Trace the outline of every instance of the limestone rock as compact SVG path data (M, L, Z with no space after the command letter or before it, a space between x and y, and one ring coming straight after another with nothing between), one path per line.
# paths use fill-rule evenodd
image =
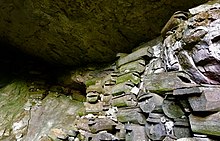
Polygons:
M112 95L114 96L119 95L125 93L126 94L130 93L130 91L134 85L133 83L129 82L123 82L125 83L120 83L112 87L111 92Z
M87 94L86 99L89 103L96 103L97 102L99 98L99 95L100 94L91 92Z
M59 129L64 129L70 127L72 123L76 116L77 110L83 106L80 102L70 100L70 99L65 96L56 97L54 93L51 93L39 101L39 99L30 99L29 94L29 89L26 82L22 82L14 79L14 82L1 89L0 90L0 106L1 108L0 112L1 116L0 117L0 132L4 131L0 138L4 138L6 140L15 140L15 136L19 140L40 140L45 134L49 134L50 130L55 126L59 126Z
M111 134L107 132L99 132L96 136L92 138L92 141L110 141L118 139L117 138Z
M175 120L174 123L174 134L178 139L181 138L191 137L192 135L189 122L188 118L184 117L186 118L182 118L174 119Z
M145 134L145 130L144 126L142 126L134 124L126 124L125 127L127 133L126 136L126 141L140 140L141 141L148 141L148 138Z
M166 66L166 70L181 70L186 71L195 82L201 84L205 83L208 84L219 84L219 77L220 79L219 73L220 67L219 63L218 63L220 59L219 54L219 38L220 34L219 30L220 26L220 19L219 21L220 14L219 5L219 0L215 0L205 4L189 10L192 16L186 16L185 18L177 17L179 23L175 28L168 30L163 44L164 48L163 54Z
M183 116L184 116L184 112L183 111L179 105L179 104L174 101L176 100L172 100L166 99L163 101L162 109L163 107L163 111L167 117L172 118L179 118Z
M119 69L120 73L131 72L138 72L139 74L143 72L145 68L145 60L143 59L142 59L132 62L126 64L121 66Z
M135 97L132 95L123 95L115 97L112 99L112 106L120 108L121 107L135 107L137 104L136 100L135 102Z
M119 110L119 111L117 115L117 120L123 123L127 123L130 122L128 123L140 124L142 125L146 123L146 119L144 115L140 112L140 109L122 109L124 110Z
M127 56L119 58L118 63L117 61L117 66L119 67L125 64L135 61L139 59L141 59L145 57L146 58L151 58L153 57L151 46L145 45L143 47L139 47L141 48L135 51L130 54L127 55Z
M208 88L203 88L203 91L201 95L199 96L190 97L188 98L189 100L190 105L194 112L195 111L204 111L215 112L220 111L220 96L219 92L220 88L212 88L211 86Z
M191 87L187 88L177 89L173 91L173 95L198 95L202 93L202 89L198 87Z
M91 132L94 133L96 133L100 131L106 131L110 132L114 131L117 124L113 121L111 119L105 118L96 118L93 122L89 127Z
M103 102L98 102L94 104L86 102L84 102L84 106L85 106L86 113L97 113L102 112L103 108Z
M148 136L151 140L162 140L164 139L166 135L165 126L163 124L159 123L157 124L156 124L152 126L153 125L146 124L145 129Z
M151 94L152 97L148 99L143 100L145 101L140 102L140 108L144 113L148 113L152 112L155 108L155 107L160 106L162 106L163 100L164 99L160 96L156 94Z
M0 13L1 17L0 22L0 34L2 38L30 54L43 58L44 60L58 64L73 65L80 65L93 62L107 62L113 60L117 52L129 52L136 45L148 39L151 39L159 34L161 28L171 15L174 12L178 10L184 10L197 4L201 4L207 0L196 0L192 1L188 0L175 1L171 0L163 2L161 1L147 1L141 0L129 2L125 0L121 1L116 0L116 1L107 2L98 0L94 1L73 1L69 0L60 2L51 0L47 1L34 1L24 0L26 1L16 0L15 2L4 0L0 4ZM158 15L160 15L160 20L158 20Z
M69 137L68 136L67 134L64 130L57 128L53 128L52 130L51 128L49 135L48 136L54 140L58 139L65 140Z
M123 74L118 76L116 80L116 84L123 83L129 81L137 85L139 82L140 84L140 77L138 73L132 72L134 73L129 73Z
M164 120L164 116L166 115L159 113L155 113L151 112L150 114L149 112L149 115L147 119L147 122L149 123L158 124L156 123L160 123Z
M189 117L191 128L193 132L203 134L216 136L220 136L220 126L219 122L220 118L220 112L217 112L217 113L204 117L194 116L196 115L190 115Z
M176 89L187 87L197 86L196 85L192 80L191 80L187 74L179 72L168 72L166 73L150 74L144 78L144 85L146 89L152 92L159 93L163 93L172 91Z

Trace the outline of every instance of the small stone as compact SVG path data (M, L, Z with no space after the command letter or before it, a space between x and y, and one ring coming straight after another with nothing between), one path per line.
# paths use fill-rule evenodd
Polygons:
M108 109L109 110L105 112L105 115L110 119L114 121L117 121L117 116L118 108L116 107L112 107Z
M100 95L101 101L105 103L105 104L109 104L111 99L112 99L112 95L111 94L105 93L106 94L102 94Z
M75 141L75 137L68 137L68 141Z
M139 87L138 89L136 86L132 88L130 92L136 95L138 95L139 91Z
M99 93L95 92L89 92L86 96L86 98L87 102L92 103L96 103L98 101L99 97Z
M80 141L79 138L75 138L74 141Z
M24 106L24 110L28 111L31 110L32 104L29 99L25 104Z
M191 131L189 127L181 126L174 126L174 135L178 138L191 137L192 135Z
M165 141L176 141L176 140L168 136L167 136L162 140Z
M88 125L89 123L89 119L85 118L81 118L75 121L76 123L77 130L78 129L80 129L86 131L90 131L90 129Z
M16 134L15 137L17 140L22 138L23 135L20 133L18 134Z
M71 130L68 131L68 136L72 137L76 137L79 133L79 131Z
M103 108L103 102L98 102L94 104L88 103L89 102L84 102L84 106L85 106L86 113L97 113L102 112Z
M118 123L116 127L115 128L117 132L116 133L116 137L120 140L125 140L126 134L125 125L121 123Z
M166 134L169 135L173 135L173 131L174 123L172 121L169 121L165 122L164 126L165 124Z
M68 137L67 133L62 129L60 128L54 128L50 130L49 137L53 138L51 139L56 139L57 138L63 140L67 139Z
M187 127L187 129L190 125L189 126L189 122L188 118L184 117L186 118L181 118L183 117L174 119L174 123L175 121L174 125L176 126Z

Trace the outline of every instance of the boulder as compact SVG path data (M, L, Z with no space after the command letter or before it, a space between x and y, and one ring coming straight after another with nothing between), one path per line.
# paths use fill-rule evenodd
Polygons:
M161 28L172 14L174 12L178 10L185 10L193 6L203 3L208 0L181 0L177 2L173 0L161 1L155 1L136 0L128 1L124 0L104 1L100 0L90 1L73 1L69 0L65 1L57 1L49 0L45 1L23 0L7 1L9 0L2 0L0 3L0 38L12 44L23 51L32 55L40 57L49 62L57 64L72 65L80 65L93 62L107 62L113 60L117 52L129 52L134 47L140 43L159 35Z

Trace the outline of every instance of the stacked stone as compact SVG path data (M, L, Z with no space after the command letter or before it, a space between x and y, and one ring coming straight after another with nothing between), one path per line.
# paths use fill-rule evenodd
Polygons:
M76 128L79 132L81 136L80 140L104 141L108 140L145 141L151 140L172 141L191 141L204 140L208 141L220 139L220 96L219 92L220 88L218 76L219 68L218 57L219 35L219 4L212 2L211 3L190 10L190 13L180 12L176 12L162 31L164 38L163 44L160 37L139 47L130 54L119 53L115 68L111 74L96 80L95 84L91 85L87 87L87 99L85 103L85 115L78 118L76 122ZM205 41L209 41L211 37L210 48L211 55L203 58L203 51L208 49L204 48L198 50L193 49L191 53L189 47L194 48L195 44L201 41L196 47L202 46ZM195 29L195 36L190 33L192 26L198 26L193 22L197 21L200 27ZM205 24L211 30L209 34L201 26ZM192 17L187 21L189 13ZM207 18L201 17L204 14L208 17ZM217 77L210 74L212 71ZM200 39L206 34L204 40ZM197 59L197 63L193 62ZM209 27L206 24L211 24ZM199 21L200 17L202 21ZM203 70L201 66L204 66Z

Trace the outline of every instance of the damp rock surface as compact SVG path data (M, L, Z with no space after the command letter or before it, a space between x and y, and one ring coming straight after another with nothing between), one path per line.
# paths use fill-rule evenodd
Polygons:
M108 0L83 1L79 0L75 1L70 0L64 1L58 1L48 0L44 1L30 0L2 0L0 3L0 37L4 40L16 46L16 47L29 54L40 57L49 62L61 65L67 65L82 66L82 64L93 63L108 62L115 59L115 55L119 52L130 52L134 47L143 42L159 35L162 27L173 13L178 10L184 10L207 1L208 0L183 0L179 1L169 0L156 1L146 0L133 0L131 1L121 0L106 1Z

